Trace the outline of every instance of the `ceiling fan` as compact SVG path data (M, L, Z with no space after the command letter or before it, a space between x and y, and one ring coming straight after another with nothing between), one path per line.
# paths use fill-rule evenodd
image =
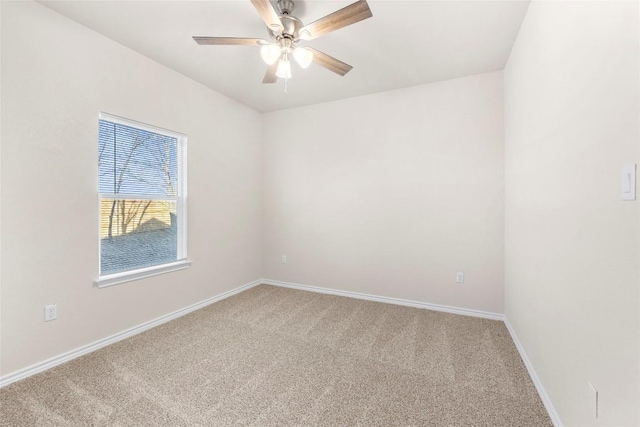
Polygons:
M294 0L277 0L278 14L269 0L250 0L266 24L272 41L254 38L210 37L196 36L192 37L199 45L248 45L261 47L261 56L268 66L262 83L275 83L278 78L291 79L291 66L290 59L292 55L302 68L306 68L313 62L333 72L343 76L350 71L353 67L324 53L310 47L296 46L300 40L308 41L373 16L366 0L359 0L310 24L305 25L297 18L291 14L295 6Z

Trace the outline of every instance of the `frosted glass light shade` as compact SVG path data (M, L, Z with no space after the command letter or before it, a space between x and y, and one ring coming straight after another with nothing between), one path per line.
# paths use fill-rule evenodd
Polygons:
M261 47L260 53L262 58L266 64L271 65L275 63L280 57L281 53L280 46L273 44L269 44Z
M280 60L276 71L276 75L280 78L290 79L291 77L291 67L290 62L291 61L282 59L283 60Z
M308 68L311 63L313 59L313 52L306 48L296 48L293 54L294 57L301 67L304 69Z

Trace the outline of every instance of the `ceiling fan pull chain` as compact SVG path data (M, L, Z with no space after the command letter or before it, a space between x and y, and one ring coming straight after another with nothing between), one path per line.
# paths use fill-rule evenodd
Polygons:
M284 84L285 82L284 87L284 92L287 93L288 93L288 88L287 86L288 82L288 78L285 78L284 81L285 81Z

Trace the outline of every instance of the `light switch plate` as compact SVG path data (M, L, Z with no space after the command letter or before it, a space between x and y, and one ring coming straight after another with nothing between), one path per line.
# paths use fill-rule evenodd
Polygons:
M621 182L622 200L629 201L636 200L636 165L632 164L623 167L621 173Z

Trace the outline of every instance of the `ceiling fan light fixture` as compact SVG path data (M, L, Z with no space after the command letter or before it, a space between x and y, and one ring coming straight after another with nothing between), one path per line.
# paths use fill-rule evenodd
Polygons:
M268 44L261 47L260 53L263 60L266 64L271 65L275 63L279 59L281 55L281 50L279 46L274 44Z
M299 47L294 50L293 55L296 60L300 66L304 69L308 68L313 60L313 51L309 49Z
M279 61L277 69L276 74L277 77L286 79L290 79L292 75L291 72L291 65L289 60L288 59L286 54L283 54L283 58Z

